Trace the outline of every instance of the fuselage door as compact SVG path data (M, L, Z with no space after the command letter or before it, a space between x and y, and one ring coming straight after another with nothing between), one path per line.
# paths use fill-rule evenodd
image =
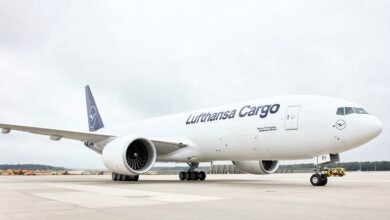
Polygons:
M299 106L289 106L287 109L285 117L285 129L288 130L298 130L298 128L299 112L301 107Z

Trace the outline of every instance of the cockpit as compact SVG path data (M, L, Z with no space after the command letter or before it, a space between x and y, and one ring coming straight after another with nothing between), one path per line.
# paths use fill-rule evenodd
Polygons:
M339 107L336 114L339 115L347 115L356 113L357 114L368 114L363 108L353 107Z

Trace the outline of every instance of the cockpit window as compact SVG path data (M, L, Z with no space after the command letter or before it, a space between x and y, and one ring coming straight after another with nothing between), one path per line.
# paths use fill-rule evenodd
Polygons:
M353 108L355 113L360 114L369 114L362 108Z
M358 114L368 114L363 108L353 107L340 107L338 108L337 109L337 115L346 115L355 113Z
M345 107L345 115L346 115L354 113L354 111L352 107Z
M337 109L337 115L345 115L344 108L345 107L341 107Z

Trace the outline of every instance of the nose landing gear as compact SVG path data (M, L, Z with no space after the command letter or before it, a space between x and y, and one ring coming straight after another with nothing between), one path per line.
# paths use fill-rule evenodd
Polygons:
M328 169L324 169L324 165L335 163L340 161L340 159L339 154L324 154L326 155L321 155L316 157L317 160L315 164L314 174L311 176L310 181L313 186L324 186L328 183L329 172L322 173L324 172L322 171L328 171Z
M190 166L187 172L181 171L179 174L179 178L181 181L188 180L201 180L201 181L205 180L206 176L206 173L203 171L199 171L201 172L194 171L199 165L199 163L186 163Z

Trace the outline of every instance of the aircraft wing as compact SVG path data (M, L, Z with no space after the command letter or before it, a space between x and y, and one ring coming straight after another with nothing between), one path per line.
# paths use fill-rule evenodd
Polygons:
M0 124L0 128L2 128L2 133L6 134L7 133L8 133L12 130L22 131L30 133L51 136L49 137L53 140L59 140L62 138L77 140L84 142L90 142L94 143L102 141L109 138L113 137L115 136L91 133L85 132L79 132L63 130L44 128L38 127L24 126L18 125L4 124Z
M6 134L13 130L20 131L28 132L30 133L49 136L51 140L57 141L63 138L68 139L76 140L84 142L93 143L97 143L106 140L110 138L114 138L117 136L111 135L100 134L89 132L82 132L53 129L38 127L27 126L7 124L0 124L0 128L2 129L2 133ZM154 143L158 155L165 155L173 152L188 145L184 143L176 141L169 140L153 139L150 140ZM85 145L89 148L101 154L102 149L96 146L90 145Z

